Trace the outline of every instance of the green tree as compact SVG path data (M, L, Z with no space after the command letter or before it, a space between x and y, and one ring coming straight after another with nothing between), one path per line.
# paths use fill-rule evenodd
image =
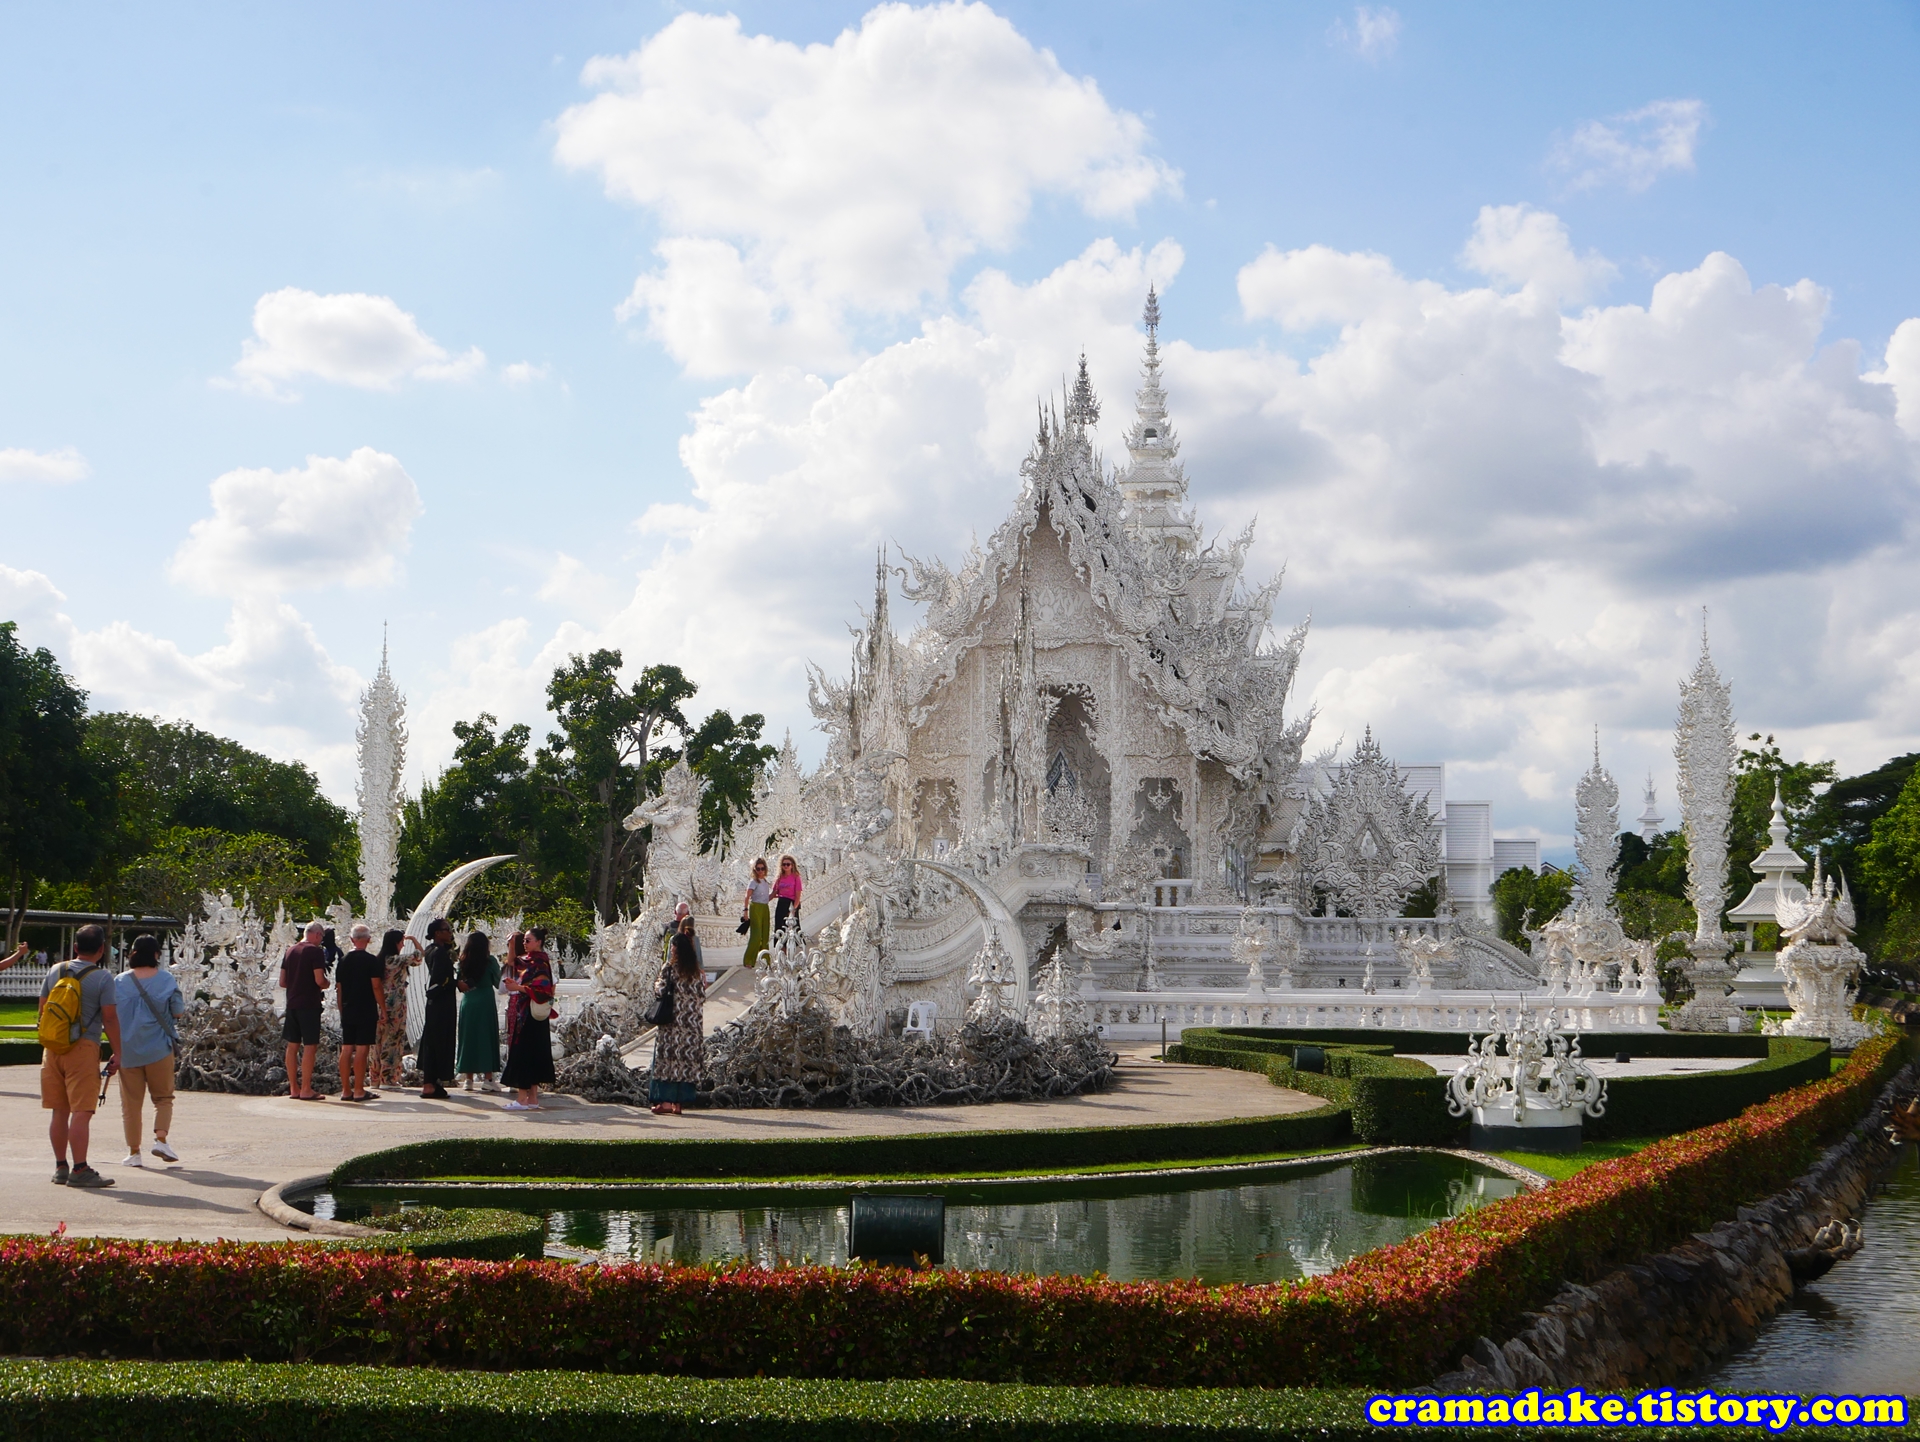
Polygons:
M1620 834L1616 878L1616 893L1645 893L1685 900L1687 893L1687 849L1683 833L1677 830L1660 834L1650 843L1632 831Z
M677 666L649 665L632 684L621 684L622 653L604 648L587 657L575 656L555 671L548 687L549 706L559 725L537 757L536 769L546 793L569 812L588 850L590 899L600 915L610 917L635 899L649 831L627 832L621 823L634 807L659 788L660 775L680 754L671 748L657 749L669 730L684 739L691 730L680 706L698 690Z
M215 828L169 828L128 868L124 883L130 900L148 912L183 917L199 913L203 893L225 891L237 898L244 893L260 916L270 919L281 904L295 917L317 916L337 894L330 873L307 863L301 847L283 837L259 832L238 834Z
M727 710L716 710L688 737L684 753L691 769L705 779L709 786L702 799L699 834L701 851L710 851L730 841L736 821L750 820L754 813L754 788L766 766L778 753L777 748L759 741L766 718L757 712L744 715L736 722Z
M1571 902L1573 878L1569 872L1548 866L1537 876L1530 868L1518 867L1503 871L1492 885L1491 892L1500 936L1512 944L1527 947L1522 928L1535 930L1561 912Z
M1920 767L1910 771L1908 779L1887 811L1873 822L1868 840L1859 850L1859 869L1862 881L1882 903L1887 913L1879 960L1909 978L1920 968Z
M1920 752L1892 758L1870 772L1836 781L1816 802L1807 824L1824 853L1827 868L1860 881L1853 891L1859 918L1859 943L1870 953L1912 956L1920 952L1920 935L1899 936L1900 931L1913 932L1912 926L1894 926L1895 901L1862 875L1860 852L1870 842L1875 824L1889 812L1915 772Z
M8 899L6 947L12 950L38 883L74 881L84 877L96 863L113 823L113 794L99 766L85 750L86 693L73 685L51 652L42 647L29 652L18 642L15 622L0 623L0 876L4 876Z
M1729 831L1729 861L1728 894L1730 904L1740 902L1759 878L1750 863L1770 844L1769 830L1774 787L1777 780L1788 825L1788 842L1805 858L1819 841L1816 792L1830 786L1838 777L1833 761L1786 762L1773 736L1753 733L1747 738L1758 747L1742 747L1737 765L1735 795Z

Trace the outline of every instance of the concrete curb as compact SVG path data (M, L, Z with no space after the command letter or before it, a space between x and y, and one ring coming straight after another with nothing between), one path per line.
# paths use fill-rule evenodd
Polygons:
M256 1198L256 1208L271 1220L290 1229L316 1235L340 1237L359 1237L381 1235L373 1229L350 1223L317 1218L292 1206L286 1199L289 1194L322 1189L331 1181L328 1173L291 1179L276 1185Z

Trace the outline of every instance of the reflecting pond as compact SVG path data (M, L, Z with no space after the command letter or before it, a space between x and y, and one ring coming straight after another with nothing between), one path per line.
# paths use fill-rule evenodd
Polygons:
M1120 1281L1197 1277L1208 1282L1265 1282L1322 1274L1361 1252L1404 1240L1436 1222L1520 1191L1521 1183L1475 1162L1442 1154L1408 1151L1239 1176L1227 1187L1191 1175L1172 1187L1164 1177L1113 1178L1091 1183L946 1188L945 1265L970 1270L1106 1275ZM762 1191L707 1193L693 1203L686 1192L616 1193L588 1210L571 1204L547 1211L551 1244L619 1258L698 1261L747 1260L762 1266L809 1261L837 1265L846 1262L850 1195ZM315 1212L351 1216L358 1193L320 1199ZM541 1211L538 1193L514 1202L486 1201ZM423 1192L417 1200L460 1206L453 1196Z
M1920 1147L1902 1146L1886 1186L1865 1205L1862 1250L1795 1294L1762 1328L1754 1343L1700 1378L1704 1384L1729 1392L1838 1392L1868 1394L1911 1393L1920 1388Z

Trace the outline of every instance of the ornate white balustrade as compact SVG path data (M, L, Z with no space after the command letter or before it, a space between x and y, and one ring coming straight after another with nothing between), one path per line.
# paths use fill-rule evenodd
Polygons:
M1158 1039L1163 1020L1171 1038L1185 1027L1264 1027L1290 1030L1341 1029L1459 1032L1513 1029L1530 1020L1535 1027L1550 1024L1581 1032L1657 1031L1660 1003L1657 994L1599 993L1583 999L1545 993L1493 995L1483 992L1432 992L1400 999L1345 990L1280 992L1259 999L1215 992L1101 992L1087 1001L1088 1015L1109 1040Z

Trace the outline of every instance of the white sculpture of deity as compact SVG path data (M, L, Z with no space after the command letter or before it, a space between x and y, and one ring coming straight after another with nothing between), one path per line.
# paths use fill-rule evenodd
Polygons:
M1783 894L1776 900L1776 917L1786 944L1776 959L1776 968L1787 976L1787 995L1793 1014L1785 1023L1768 1027L1777 1034L1828 1038L1838 1050L1849 1050L1872 1035L1873 1028L1853 1018L1851 993L1866 956L1850 940L1856 921L1855 907L1843 877L1838 889L1831 876L1823 876L1817 852L1811 893L1802 899Z
M668 899L691 902L695 894L693 871L697 851L700 807L709 783L693 772L683 756L662 778L662 791L639 804L621 823L629 832L651 827L643 884L648 903Z
M1472 1112L1476 1126L1495 1128L1523 1127L1564 1128L1579 1126L1582 1116L1600 1117L1605 1111L1606 1084L1582 1058L1578 1038L1554 1027L1552 1013L1538 1015L1522 1010L1514 1025L1469 1041L1467 1063L1448 1080L1448 1110L1455 1117Z
M1263 997L1266 993L1266 980L1264 970L1264 958L1266 950L1266 936L1264 923L1258 911L1249 907L1242 910L1232 947L1234 961L1246 979L1246 993L1251 998Z

